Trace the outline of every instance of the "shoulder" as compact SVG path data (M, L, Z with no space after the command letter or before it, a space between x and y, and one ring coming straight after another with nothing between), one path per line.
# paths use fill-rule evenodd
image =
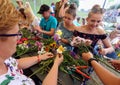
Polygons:
M85 27L86 26L76 26L75 29L76 31L81 32L82 32Z
M98 26L97 30L99 34L106 34L105 30L103 29L105 28L99 27Z
M51 22L52 21L57 21L57 19L53 16L50 15Z
M46 19L43 18L41 18L40 22L42 22Z

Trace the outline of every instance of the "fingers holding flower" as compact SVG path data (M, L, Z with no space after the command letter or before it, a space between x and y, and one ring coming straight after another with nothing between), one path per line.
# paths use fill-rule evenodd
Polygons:
M54 57L54 55L52 53L48 52L42 55L40 55L41 60L44 60Z
M83 60L87 61L91 58L93 58L93 54L90 52L86 52L88 53L82 53L82 56Z
M77 46L83 44L87 45L85 46L90 46L92 43L92 41L88 39L80 38L82 37L76 36L78 37L74 37L71 43L72 46Z
M89 46L92 44L92 41L88 39L86 39L85 42L86 45Z
M59 66L63 61L63 55L58 53L55 59L54 64L57 64Z

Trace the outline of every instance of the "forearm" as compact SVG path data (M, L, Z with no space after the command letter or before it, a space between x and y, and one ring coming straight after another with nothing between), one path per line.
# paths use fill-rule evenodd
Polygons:
M69 44L69 41L67 39L61 38L61 41L66 44Z
M92 61L91 63L93 68L94 68L94 69L96 73L103 83L105 85L120 85L120 78L119 78L115 75L106 69L98 63L96 61Z
M59 13L59 17L62 17L60 18L64 17L65 13L65 8L64 7L65 5L64 2L60 9Z
M108 48L105 48L108 54L109 53L110 53L114 51L114 48L112 46Z
M42 30L42 33L47 35L52 36L54 35L54 32Z
M57 81L58 71L58 65L56 64L54 64L47 76L45 78L42 85L57 85Z
M38 62L38 61L43 60L42 59L41 60L39 56L39 60L38 60L38 56L32 56L34 57L29 57L18 59L18 65L19 69L24 69L28 68L33 65L37 64Z

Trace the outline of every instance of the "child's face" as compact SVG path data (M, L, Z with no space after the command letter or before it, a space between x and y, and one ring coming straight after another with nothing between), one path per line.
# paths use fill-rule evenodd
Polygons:
M95 28L99 26L103 18L103 15L101 14L92 14L91 16L87 18L88 26L89 24L90 28Z
M74 19L75 18L71 15L67 13L65 13L65 15L63 19L63 21L67 24L72 24Z

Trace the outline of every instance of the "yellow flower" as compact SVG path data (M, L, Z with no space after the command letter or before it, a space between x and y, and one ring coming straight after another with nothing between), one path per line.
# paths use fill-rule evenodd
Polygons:
M57 30L56 34L60 36L62 35L62 31L61 30Z
M119 52L118 57L120 57L120 53Z
M50 44L51 47L56 48L56 42L54 42Z
M61 44L57 50L57 53L63 53L61 52L65 51L65 49Z
M28 43L27 39L25 42L24 40L24 44L27 45Z

